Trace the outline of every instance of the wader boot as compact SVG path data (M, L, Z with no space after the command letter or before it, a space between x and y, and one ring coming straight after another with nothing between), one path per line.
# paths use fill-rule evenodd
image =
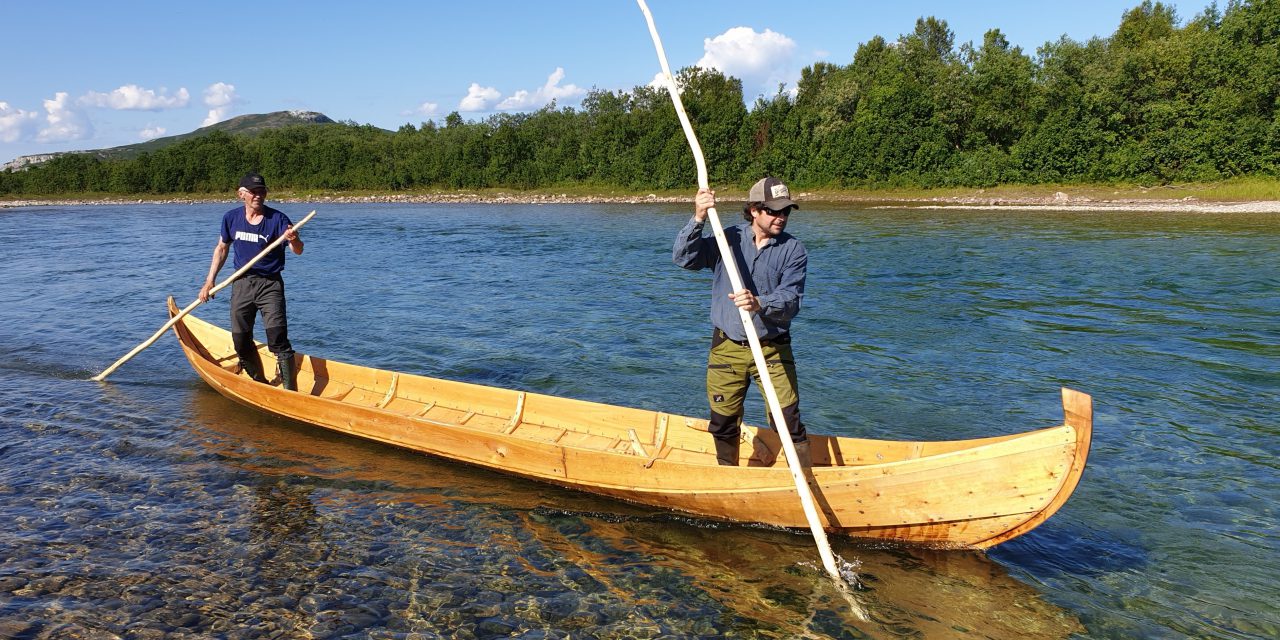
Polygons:
M800 471L813 494L818 495L822 495L822 490L815 477L812 471L812 461L810 443L807 439L806 441L798 443L793 443L795 449Z
M297 387L293 359L293 353L287 354L277 354L278 371L280 378L282 388L291 391L296 391Z
M716 452L717 463L722 466L738 466L739 462L739 456L740 440L726 441L715 437L714 441Z
M258 354L255 350L250 357L246 357L246 354L240 354L239 365L244 373L256 382L263 383L267 383L263 371L263 365Z
M232 337L234 349L239 358L239 365L242 371L255 381L262 383L267 383L263 371L263 365L251 333L237 333L233 332Z
M808 440L798 443L793 443L797 456L798 461L801 469L808 469L812 467L812 462L810 446L810 442Z

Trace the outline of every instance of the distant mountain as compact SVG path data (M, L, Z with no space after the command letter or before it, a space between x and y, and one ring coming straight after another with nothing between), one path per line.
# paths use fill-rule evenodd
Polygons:
M150 153L183 141L221 131L235 135L256 135L267 130L295 125L316 124L336 124L334 120L319 112L292 110L261 114L252 114L239 116L183 134L152 139L146 142L103 149L64 152L23 156L3 165L0 169L19 169L43 163L65 154L78 153L92 154L97 158L107 160L135 158L143 153Z

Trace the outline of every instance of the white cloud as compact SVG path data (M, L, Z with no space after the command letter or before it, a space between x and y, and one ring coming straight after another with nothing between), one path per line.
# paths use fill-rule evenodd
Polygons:
M150 126L139 132L139 137L143 140L149 140L163 136L166 132L166 128L161 126Z
M666 74L660 71L655 74L653 79L649 82L648 87L655 89L666 90L668 85L667 86ZM677 87L678 85L678 79L677 81Z
M779 83L794 83L800 75L795 62L796 44L791 38L768 29L760 33L748 27L733 27L717 37L704 39L704 55L695 65L707 69L713 69L742 80L747 99L758 92L769 96L776 90Z
M162 88L157 91L130 84L121 87L109 93L102 93L91 91L79 99L79 103L84 106L107 108L118 110L148 110L155 111L187 107L190 97L186 88L180 88L173 96L169 96L167 88Z
M37 112L13 108L6 102L0 101L0 142L11 143L21 140L29 140L35 133L38 127L38 120L39 116Z
M526 90L519 90L495 106L497 110L512 110L527 109L533 107L537 99L535 95L531 94Z
M238 100L235 91L235 86L227 83L217 82L206 88L203 93L203 103L210 108L207 116L201 126L209 126L226 119L230 112L232 107Z
M428 102L424 102L416 108L413 113L424 116L431 117L439 115L439 107L438 103Z
M566 98L573 98L586 94L585 90L572 84L559 86L565 75L564 68L557 67L553 73L549 75L546 82L543 86L531 93L525 90L519 90L496 106L497 110L513 110L538 109L548 104L553 100L562 100Z
M472 83L468 90L468 95L460 101L458 107L459 111L469 112L476 111L485 111L489 110L489 105L498 99L501 95L494 87L482 87L477 83Z
M94 130L91 123L85 114L72 106L67 92L57 92L53 99L43 101L43 105L46 111L46 118L47 126L39 131L35 139L40 142L61 142L86 139L92 136Z

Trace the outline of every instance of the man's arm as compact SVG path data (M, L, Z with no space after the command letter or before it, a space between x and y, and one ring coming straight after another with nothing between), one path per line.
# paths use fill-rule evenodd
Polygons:
M228 254L229 245L220 238L214 249L209 271L205 282L198 294L198 298L201 302L205 302L213 297L209 291L215 286L215 280L218 273L224 264ZM300 248L296 253L301 253Z
M295 255L300 255L303 253L304 245L298 233L294 230L292 224L285 229L284 235L291 249Z
M673 248L673 262L684 269L697 270L713 266L718 258L718 249L715 245L714 238L704 238L702 234L704 225L708 216L708 210L715 206L714 191L707 189L700 189L695 196L695 214L677 234Z

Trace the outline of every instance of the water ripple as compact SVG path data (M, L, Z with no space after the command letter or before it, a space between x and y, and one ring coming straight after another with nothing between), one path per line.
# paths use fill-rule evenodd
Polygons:
M1140 215L862 210L818 204L793 217L791 228L810 249L810 278L795 340L806 422L814 431L900 439L953 439L1015 432L1060 421L1057 386L1075 386L1096 398L1095 439L1083 483L1064 509L1038 529L987 554L926 552L835 540L835 552L857 571L857 596L872 620L861 623L825 578L805 533L710 523L543 486L310 429L235 405L202 385L167 336L99 385L84 381L164 323L163 296L192 300L207 267L219 207L136 206L40 209L47 234L22 234L23 216L0 213L0 240L10 239L0 291L0 576L0 636L25 637L594 637L1274 637L1280 634L1278 562L1280 343L1280 222L1273 216ZM300 350L367 365L690 415L702 415L709 278L670 265L670 239L689 214L683 206L324 205L307 231L307 253L287 263L291 337ZM225 325L226 295L196 311ZM763 402L752 396L747 419L763 423ZM66 252L61 229L84 241Z

